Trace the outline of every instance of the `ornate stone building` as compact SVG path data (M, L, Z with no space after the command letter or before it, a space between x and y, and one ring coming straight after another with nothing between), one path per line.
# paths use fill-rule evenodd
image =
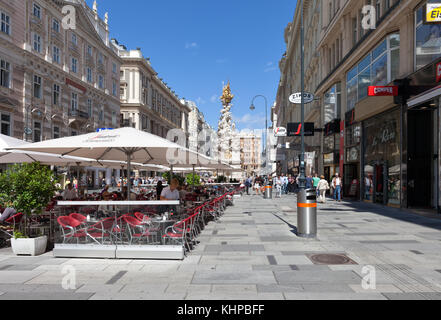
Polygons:
M26 0L14 1L0 0L1 23L0 42L1 75L0 94L1 133L30 141L37 141L85 133L104 127L119 127L119 72L121 61L109 40L108 14L103 21L99 16L96 2L93 9L89 8L84 0L59 1L51 0ZM65 19L70 15L70 20Z
M166 138L170 129L181 129L184 133L185 145L188 145L188 117L191 110L188 106L181 102L177 95L167 84L164 80L158 77L158 73L153 68L149 59L144 57L140 49L132 50L127 50L125 46L119 45L116 40L111 40L117 49L123 62L120 72L121 86L120 90L121 108L121 125L133 127Z

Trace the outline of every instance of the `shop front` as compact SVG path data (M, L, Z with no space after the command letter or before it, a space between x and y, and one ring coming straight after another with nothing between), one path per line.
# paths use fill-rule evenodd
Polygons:
M325 125L324 139L323 154L323 158L324 176L327 181L332 181L332 179L336 173L340 173L340 139L341 141L340 132L340 119L335 119L335 120Z
M401 128L400 115L400 108L395 108L390 111L374 116L362 122L363 134L363 197L364 201L396 207L400 207L400 200L401 180L400 175L401 171L400 132Z
M344 196L347 197L359 200L360 198L360 150L361 128L361 124L355 122L355 111L354 109L346 113L345 118L345 154L343 175L344 185Z
M441 170L441 160L439 156L441 153L440 119L441 79L441 59L437 59L434 63L430 64L411 75L406 79L404 91L409 92L411 97L406 101L404 116L407 126L407 130L405 130L405 145L407 157L403 161L405 165L404 176L407 180L407 189L404 190L404 195L405 205L409 208L415 208L436 209L441 213Z

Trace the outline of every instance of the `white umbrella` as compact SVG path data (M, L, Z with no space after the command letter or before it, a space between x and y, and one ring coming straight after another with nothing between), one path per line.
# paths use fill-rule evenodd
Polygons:
M127 161L128 172L131 172L131 163L135 162L143 164L168 164L172 165L181 164L191 164L200 165L199 156L195 153L177 144L149 133L132 128L122 128L113 130L104 130L100 132L51 140L20 146L12 149L31 151L37 151L57 154L91 158L99 161L104 160ZM130 192L130 179L128 179L128 192Z
M74 157L63 157L58 154L51 154L39 152L26 151L14 150L5 150L9 148L16 147L30 144L28 142L1 134L0 135L0 163L3 164L40 162L40 163L48 165L69 165L69 163L75 163L85 161L91 161L91 159L87 159Z

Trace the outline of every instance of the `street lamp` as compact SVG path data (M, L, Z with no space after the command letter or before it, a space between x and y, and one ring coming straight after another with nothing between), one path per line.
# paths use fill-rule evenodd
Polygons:
M268 121L268 116L267 107L268 105L266 97L262 95L256 95L252 100L251 107L250 105L250 110L253 111L256 109L254 105L254 102L256 98L261 97L265 100L265 112L266 116L265 129L265 146L264 144L265 156L267 152L267 145L266 147L267 141Z

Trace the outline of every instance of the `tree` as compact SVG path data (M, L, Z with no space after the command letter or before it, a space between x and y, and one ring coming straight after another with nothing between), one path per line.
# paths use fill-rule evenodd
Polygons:
M196 174L187 174L186 179L187 184L189 185L200 186L200 176Z
M27 164L19 164L15 165L4 173L0 174L0 201L3 206L12 206L19 212L25 213L27 217L33 214L41 214L53 197L57 189L55 185L57 182L54 173L46 166L41 165L40 163L35 162ZM26 226L26 218L25 221L25 233L28 234Z

